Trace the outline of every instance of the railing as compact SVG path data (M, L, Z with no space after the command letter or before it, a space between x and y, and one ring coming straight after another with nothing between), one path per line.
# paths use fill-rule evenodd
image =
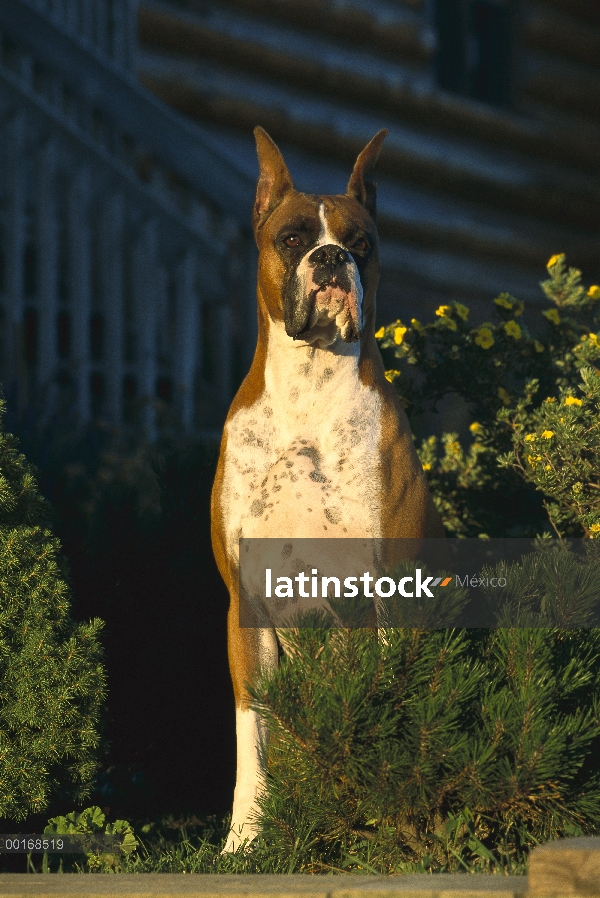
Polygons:
M68 33L95 47L118 64L128 68L133 68L136 27L137 0L32 0L31 6L64 29Z
M13 385L21 405L43 390L50 410L60 401L74 403L81 423L101 414L117 425L133 419L150 434L154 433L156 396L170 404L186 431L218 425L231 396L234 357L242 355L241 369L248 365L255 314L252 283L253 250L245 225L253 191L248 179L203 141L196 130L138 86L124 67L132 52L124 22L131 20L132 0L30 0L0 4L0 312L2 323L0 370L5 391ZM237 350L235 328L245 338Z

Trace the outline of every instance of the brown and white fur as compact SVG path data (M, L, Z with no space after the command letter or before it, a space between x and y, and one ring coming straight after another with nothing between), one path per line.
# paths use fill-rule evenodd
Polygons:
M262 736L258 715L248 707L247 684L259 668L278 664L278 642L275 628L245 629L239 627L238 542L241 537L333 537L418 538L444 535L441 523L431 501L406 418L393 387L388 383L374 335L376 289L379 275L378 238L375 222L375 185L371 178L386 132L381 130L358 156L345 195L321 196L297 192L278 148L262 128L255 129L260 171L252 222L259 252L257 299L259 334L253 363L232 404L226 420L212 499L212 541L217 564L229 591L228 652L236 705L237 773L231 830L224 850L233 851L256 832L252 819L261 785L259 746Z

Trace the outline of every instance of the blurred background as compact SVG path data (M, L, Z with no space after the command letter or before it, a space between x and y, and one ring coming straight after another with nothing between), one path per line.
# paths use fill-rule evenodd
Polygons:
M210 553L208 504L220 431L232 395L250 366L256 340L255 289L256 252L249 226L257 169L252 129L260 123L280 145L298 189L320 193L343 193L356 155L380 127L390 129L377 171L382 273L378 297L378 326L400 317L429 319L439 304L460 299L483 321L491 298L506 290L533 305L543 302L538 286L549 256L560 251L592 281L600 279L600 8L595 0L131 0L13 0L0 6L0 377L7 402L6 427L17 434L54 509L55 525L71 567L75 617L103 617L110 692L105 726L110 747L98 776L94 801L120 815L223 814L230 805L234 780L234 721L225 645L227 598Z

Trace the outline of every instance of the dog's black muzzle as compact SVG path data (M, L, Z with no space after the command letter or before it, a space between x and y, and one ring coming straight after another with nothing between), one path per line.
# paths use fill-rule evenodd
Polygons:
M313 287L306 295L302 295L296 271L291 272L284 282L283 296L284 306L284 318L286 333L295 339L301 338L309 329L310 316L317 292L330 286L336 286L349 293L352 286L350 276L351 268L349 264L352 260L350 254L338 245L329 244L316 248L307 258Z
M341 289L349 291L351 285L346 266L350 259L349 254L339 246L330 244L318 247L308 258L308 264L314 269L312 276L314 283L320 287L325 287L335 282Z

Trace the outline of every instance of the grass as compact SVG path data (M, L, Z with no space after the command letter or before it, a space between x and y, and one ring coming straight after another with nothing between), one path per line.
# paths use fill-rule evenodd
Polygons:
M346 874L369 875L422 873L431 875L432 869L422 861L418 863L398 859L390 864L390 857L377 856L368 840L354 844L351 852L339 852L343 860L334 863L327 863L318 840L308 835L303 843L298 838L290 852L283 856L260 837L234 854L221 854L230 819L207 818L204 822L194 817L178 820L169 815L149 823L135 825L134 830L139 843L137 850L128 857L119 857L116 864L109 862L91 865L81 856L65 856L62 860L56 855L48 856L44 862L42 855L26 856L26 870L31 873L48 872L146 873L257 874ZM468 866L452 855L452 846L448 846L449 865L435 872L487 873L498 875L526 874L526 861L508 858L493 864L488 858L477 858Z

